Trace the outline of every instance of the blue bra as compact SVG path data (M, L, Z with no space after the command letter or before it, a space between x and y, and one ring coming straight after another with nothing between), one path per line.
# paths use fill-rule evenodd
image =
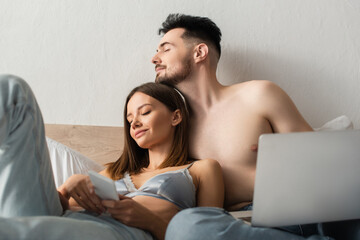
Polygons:
M116 189L118 193L126 196L131 198L140 195L155 197L161 199L166 200L176 205L181 209L189 208L196 206L196 190L191 176L188 169L192 166L193 162L185 168L167 172L161 173L149 179L138 189L134 185L129 174L130 173L125 173L123 178L119 180L115 181Z

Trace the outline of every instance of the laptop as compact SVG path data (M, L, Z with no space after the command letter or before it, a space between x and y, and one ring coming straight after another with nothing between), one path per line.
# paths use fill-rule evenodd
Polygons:
M344 131L309 132L278 134L263 134L259 139L253 206L253 212L231 212L232 215L239 218L251 216L251 225L261 227L276 227L292 225L355 219L360 219L360 130L348 130Z

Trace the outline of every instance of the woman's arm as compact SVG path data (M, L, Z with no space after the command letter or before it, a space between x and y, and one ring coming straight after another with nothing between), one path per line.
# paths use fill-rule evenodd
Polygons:
M200 160L195 163L190 170L197 179L198 183L197 196L197 206L219 207L222 208L224 201L224 183L221 166L216 160L208 159L203 159L205 160Z
M79 174L75 174L67 179L64 184L59 187L58 190L64 198L68 199L71 207L81 206L83 208L95 212L102 213L105 209L102 207L100 199L96 196L93 185L91 183L89 176Z
M146 230L150 232L158 239L164 239L167 226L169 222L166 220L155 214L150 210L132 199L122 195L119 195L120 200L116 201L110 200L103 200L102 203L107 209L107 210L111 215L114 218L128 226L134 227Z

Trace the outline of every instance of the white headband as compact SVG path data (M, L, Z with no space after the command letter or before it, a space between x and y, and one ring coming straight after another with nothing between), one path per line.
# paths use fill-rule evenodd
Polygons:
M174 89L181 97L184 103L186 111L188 111L186 101L184 96L183 95L178 89L174 88Z

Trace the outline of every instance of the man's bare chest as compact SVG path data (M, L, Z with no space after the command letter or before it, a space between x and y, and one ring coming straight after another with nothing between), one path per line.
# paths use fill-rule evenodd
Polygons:
M202 121L193 121L192 124L190 136L190 155L195 158L201 159L206 158L210 158L218 160L223 165L228 163L253 161L255 156L252 149L254 145L257 145L259 136L264 133L271 132L271 128L268 122L264 119L258 116L249 114L236 114L234 115L227 115L223 116L219 115L209 115L203 118Z

